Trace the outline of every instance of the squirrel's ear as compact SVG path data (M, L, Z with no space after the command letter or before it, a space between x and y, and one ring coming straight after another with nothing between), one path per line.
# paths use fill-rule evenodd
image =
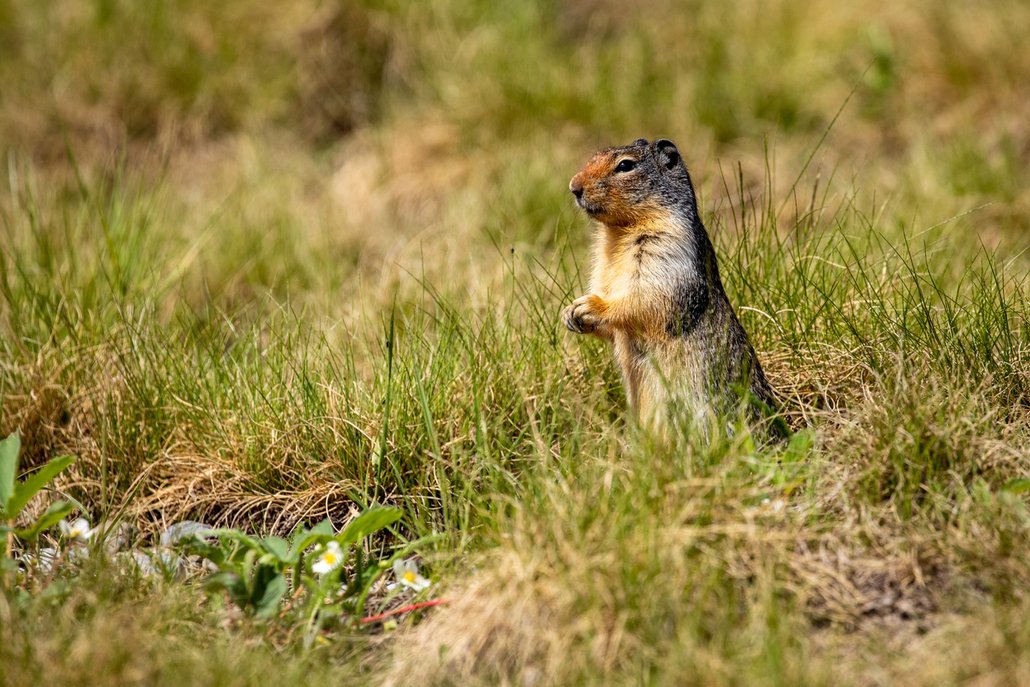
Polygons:
M666 139L662 139L655 142L656 156L659 164L671 170L680 163L680 155L675 145L670 141Z

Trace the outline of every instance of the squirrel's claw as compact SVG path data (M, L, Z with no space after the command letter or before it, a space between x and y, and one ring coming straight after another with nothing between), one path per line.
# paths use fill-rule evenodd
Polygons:
M575 306L570 305L563 310L562 317L562 322L568 330L574 333L581 334L585 333L581 323L575 316Z
M588 295L577 299L562 312L562 320L568 330L580 334L589 334L594 332L600 324L600 320L590 303L592 297Z

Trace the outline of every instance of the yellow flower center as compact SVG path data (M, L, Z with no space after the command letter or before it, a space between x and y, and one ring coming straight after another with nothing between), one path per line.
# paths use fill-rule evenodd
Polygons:
M324 562L330 565L334 565L337 560L337 556L333 551L328 551L324 553L322 558Z
M416 573L409 570L404 573L403 578L406 581L410 583L415 583L417 578Z

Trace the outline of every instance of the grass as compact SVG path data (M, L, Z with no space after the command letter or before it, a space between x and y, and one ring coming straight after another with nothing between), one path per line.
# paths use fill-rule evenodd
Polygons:
M126 2L36 4L1 0L0 135L7 180L0 194L0 435L19 429L27 467L68 452L80 458L59 489L79 501L93 520L129 519L144 542L183 517L270 535L329 517L339 526L369 504L397 504L406 514L379 548L436 535L418 551L447 603L387 634L338 630L308 650L288 617L260 622L206 599L196 585L138 578L98 560L0 595L0 684L255 684L301 677L350 684L1018 684L1030 681L1029 563L1030 369L1028 290L1030 60L1022 46L1030 15L1023 3L820 6L803 13L789 3L656 3L635 12L602 0L575 7L543 2L502 10L487 3L298 3L279 9L183 2L155 16ZM728 291L794 426L807 438L789 446L756 448L745 434L657 447L625 422L620 382L604 347L561 332L557 313L584 289L590 230L567 198L566 181L597 146L670 135L686 154Z

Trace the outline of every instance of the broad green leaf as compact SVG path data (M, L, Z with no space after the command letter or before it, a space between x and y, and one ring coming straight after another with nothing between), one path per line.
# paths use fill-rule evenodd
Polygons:
M281 562L288 562L289 546L285 539L277 536L268 536L261 540L265 549L272 554Z
M309 530L310 533L315 534L325 534L332 535L334 532L331 521L327 518L326 518Z
M14 517L8 510L8 503L14 493L18 464L18 457L20 449L20 438L16 431L0 442L0 509L8 520Z
M1019 494L1030 491L1030 478L1017 478L1006 483L1002 488L1003 491L1015 494Z
M256 616L260 618L269 618L275 615L279 608L279 602L288 590L288 585L284 576L268 566L263 566L257 571L254 587L252 593L252 602L255 608Z
M34 540L45 530L55 525L63 518L75 508L71 503L64 501L57 501L50 504L47 510L32 524L27 528L15 531L16 536L24 540Z
M236 529L226 528L214 529L207 532L205 536L214 536L221 542L223 546L232 543L239 545L226 556L230 559L238 561L241 551L265 551L259 540L244 533Z
M322 534L309 532L302 537L296 540L290 550L289 555L288 562L296 563L299 558L300 553L307 549L310 545L322 543L332 538L332 534Z
M309 530L301 528L294 534L287 561L294 564L298 561L300 553L307 549L311 545L317 543L321 543L333 537L334 532L330 521L327 518Z
M287 565L277 554L269 552L264 552L257 560L257 565L272 567L278 570L284 569Z
M189 555L197 555L210 561L217 566L221 566L225 560L225 551L219 544L208 541L202 536L196 533L189 537L179 540L175 545L176 548Z
M378 507L366 511L350 522L340 535L336 537L341 546L345 549L352 544L392 524L401 518L402 511L395 507Z
M253 582L256 577L255 568L257 564L258 554L258 549L247 548L244 553L241 560L233 560L232 562L237 563L242 577L251 590Z
M248 599L247 589L246 585L240 576L230 571L223 570L213 574L204 580L203 587L210 593L224 591L228 592L233 601L238 605L242 606L246 604Z
M20 483L16 484L14 493L8 501L8 517L13 519L17 515L29 500L53 479L57 475L73 463L76 459L71 456L63 456L52 460Z

